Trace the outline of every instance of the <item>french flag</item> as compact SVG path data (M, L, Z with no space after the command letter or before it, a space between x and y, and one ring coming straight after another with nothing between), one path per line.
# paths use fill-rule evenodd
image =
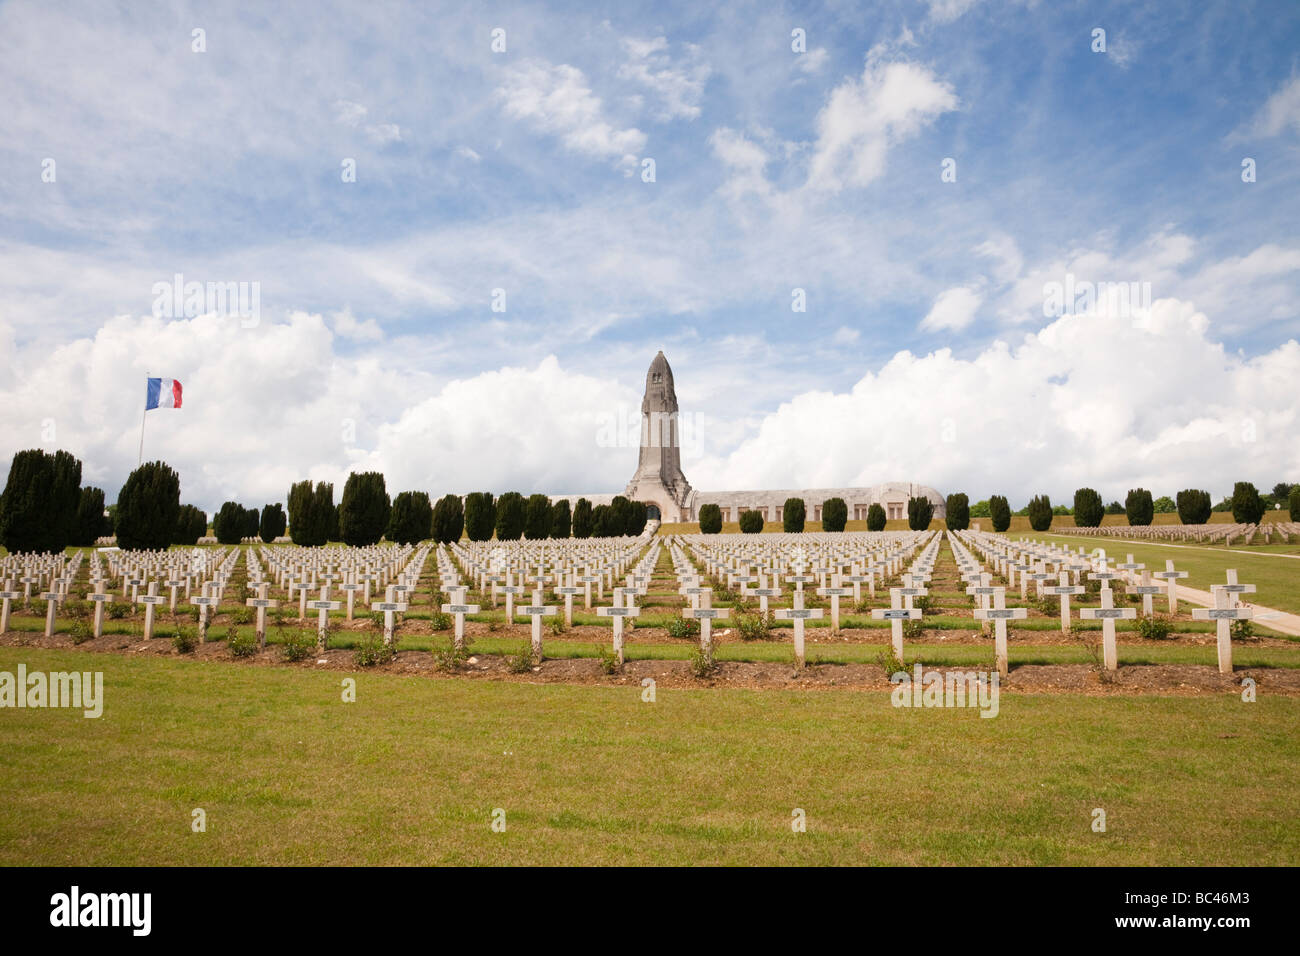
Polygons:
M178 380L158 378L147 378L147 400L146 411L157 408L182 408L182 385Z

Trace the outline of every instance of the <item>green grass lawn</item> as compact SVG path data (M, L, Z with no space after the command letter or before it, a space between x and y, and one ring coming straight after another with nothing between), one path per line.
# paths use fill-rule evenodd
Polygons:
M1189 571L1190 576L1179 582L1184 585L1208 591L1211 585L1226 583L1226 569L1237 568L1239 582L1256 584L1257 594L1242 596L1245 600L1292 613L1300 613L1300 561L1278 556L1262 550L1258 553L1243 554L1219 548L1199 547L1168 547L1146 543L1134 544L1103 538L1030 533L1024 537L1072 546L1076 551L1081 544L1089 552L1095 547L1105 548L1107 555L1122 563L1129 552L1150 571L1164 571L1166 560L1173 559L1176 569Z
M106 695L104 717L91 721L72 711L0 710L0 864L505 864L831 863L846 864L1287 864L1300 858L1294 787L1300 774L1300 699L1263 696L1253 705L1227 694L1193 698L1005 695L995 720L968 710L898 710L883 693L660 689L655 703L642 703L639 689L356 674L356 703L340 701L340 673L3 647L0 669L103 669ZM1091 832L1093 808L1107 811L1107 833ZM207 813L207 833L190 832L194 807ZM807 833L791 832L793 809L807 812ZM489 828L494 807L506 811L506 833Z

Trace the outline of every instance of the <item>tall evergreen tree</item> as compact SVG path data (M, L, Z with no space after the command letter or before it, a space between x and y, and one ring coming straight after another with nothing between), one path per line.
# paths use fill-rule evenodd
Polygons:
M1105 514L1105 507L1100 494L1095 490L1087 487L1076 490L1074 497L1074 503L1073 514L1076 527L1099 527Z
M486 541L491 539L495 528L496 516L496 503L492 494L487 492L472 492L466 496L464 504L464 532L471 541Z
M1233 493L1231 497L1231 508L1234 521L1240 524L1258 524L1262 519L1267 508L1256 487L1250 482L1237 482L1234 486Z
M1027 507L1027 514L1032 530L1039 532L1047 531L1050 527L1053 517L1053 512L1049 495L1040 495L1031 499ZM1096 501L1100 502L1099 495Z
M959 531L968 529L970 524L970 510L968 496L964 493L956 493L946 496L946 525L949 530Z
M524 531L526 516L526 501L519 492L506 492L499 497L497 504L495 528L497 539L503 541L518 541Z
M877 532L882 531L886 528L887 518L886 513L882 506L878 503L874 503L869 506L866 519L868 531Z
M846 526L848 514L847 505L842 497L832 497L824 502L822 508L822 520L823 530L827 532L843 532Z
M226 545L234 545L239 544L246 530L246 508L233 501L227 501L221 506L213 520L213 530L219 544Z
M176 530L180 511L179 475L162 461L154 461L142 465L131 472L117 497L116 524L117 545L126 550L160 550L168 547Z
M566 539L570 537L572 525L572 518L569 501L565 498L554 503L551 509L549 537L559 539Z
M1007 497L999 495L992 495L989 500L989 512L994 531L998 533L1005 533L1009 528L1012 516Z
M398 494L393 500L389 522L385 535L389 541L404 545L415 544L431 536L437 540L435 521L435 510L430 503L428 493L421 491L405 491Z
M344 543L353 547L374 545L381 539L388 526L391 510L391 502L386 490L384 476L379 472L349 473L340 502L337 517L339 537Z
M588 538L592 536L593 528L592 502L585 498L579 498L574 506L572 517L572 534L574 538Z
M803 498L791 497L785 501L782 512L783 529L784 533L803 533L806 522L806 506Z
M704 534L716 534L721 532L723 521L722 513L719 505L710 503L702 505L699 510L699 522L700 532Z
M919 531L928 529L933 517L934 506L927 496L909 497L908 508L908 522L910 530Z
M528 496L525 513L524 537L529 540L540 540L549 536L550 526L550 503L548 495L538 493Z
M0 496L0 543L11 552L59 552L71 544L76 532L80 499L81 463L67 452L61 450L52 455L39 449L15 452L4 491Z
M77 513L77 530L71 544L84 547L93 546L100 535L104 520L104 493L102 489L88 486L80 489Z
M451 543L459 540L466 527L467 522L465 510L460 498L453 494L445 494L432 508L432 537L440 543ZM492 529L489 527L487 532L490 537Z
M1149 526L1152 522L1156 510L1151 492L1145 489L1137 488L1128 491L1125 503L1125 512L1130 526Z
M261 511L258 530L258 535L264 543L271 543L277 538L284 535L287 528L287 519L282 505L278 502L273 504L266 504Z

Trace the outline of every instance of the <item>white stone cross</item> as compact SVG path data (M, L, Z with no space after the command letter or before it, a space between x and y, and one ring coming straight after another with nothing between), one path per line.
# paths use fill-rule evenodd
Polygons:
M382 611L384 615L384 645L392 645L394 635L395 613L408 611L408 604L392 600L394 596L390 588L386 595L387 600L380 602L375 602L370 605L372 611Z
M534 664L540 664L542 657L542 617L553 616L557 613L557 607L539 604L524 605L519 608L519 612L530 617L532 625L530 629L532 653Z
M840 598L852 595L852 589L838 585L818 588L815 592L820 596L827 596L831 598L831 611L832 629L838 633L840 626ZM801 631L801 622L796 622L796 628ZM802 643L800 633L798 643ZM802 666L802 660L799 665Z
M1175 570L1173 559L1167 559L1166 564L1166 570L1162 572L1156 572L1151 576L1167 581L1169 609L1169 614L1175 614L1177 610L1177 599L1176 592L1178 579L1189 577L1189 572Z
M198 627L198 637L200 643L206 643L206 636L209 623L210 609L219 606L220 598L209 594L211 585L204 583L202 596L190 597L189 604L200 607Z
M1058 595L1060 602L1061 630L1065 635L1069 633L1071 621L1070 604L1070 595L1083 595L1086 589L1083 585L1069 585L1069 572L1062 569L1059 573L1059 584L1044 589L1045 593Z
M481 609L479 605L460 603L450 603L441 605L441 612L454 615L454 646L459 651L464 651L464 633L465 615L479 613ZM450 589L463 592L463 588Z
M87 600L94 602L93 633L95 638L101 637L103 632L104 604L112 601L113 593L91 593L87 595ZM3 627L0 627L0 633L3 633Z
M7 632L12 600L22 600L22 592L13 589L13 583L11 579L4 582L4 589L0 593L0 635Z
M624 632L624 619L628 617L639 617L640 609L634 603L625 606L599 607L595 610L598 616L612 617L613 643L613 650L620 667L624 662L623 640Z
M45 629L44 633L47 638L53 636L58 604L66 600L66 595L56 591L42 593L38 594L39 599L47 602L47 609Z
M700 639L701 650L708 659L712 659L711 625L713 620L729 617L730 609L705 607L701 608L693 607L683 609L682 614L684 618L698 620L701 628Z
M1192 617L1198 620L1215 620L1219 671L1223 674L1232 674L1231 622L1237 620L1248 620L1253 617L1253 609L1241 606L1235 607L1229 606L1232 599L1230 592L1215 586L1214 594L1216 604L1215 608L1193 608Z
M264 649L266 632L266 611L268 607L278 607L278 601L270 599L268 595L269 583L263 582L258 585L258 597L245 599L247 606L256 608L256 632L260 649Z
M993 596L993 607L974 608L974 617L980 621L995 621L995 649L996 665L1000 676L1007 677L1008 671L1007 621L1013 619L1026 619L1028 613L1025 607L1005 608L1005 588L997 588Z
M1101 619L1103 623L1103 655L1105 668L1112 671L1117 669L1117 653L1115 620L1120 619L1134 619L1137 615L1136 608L1115 608L1113 604L1113 593L1109 587L1104 587L1101 592L1101 606L1097 608L1080 608L1080 618L1085 619Z
M793 621L794 635L794 650L797 667L802 668L805 663L805 619L822 619L823 613L821 609L792 608L775 610L773 616L778 619ZM838 596L832 599L838 604ZM835 589L845 591L849 589Z
M158 581L150 581L148 585L147 594L138 598L141 602L146 604L144 627L144 639L149 640L153 638L155 611L155 606L168 602L167 596L158 595Z
M891 599L891 608L874 608L871 612L872 617L878 620L885 619L890 620L892 644L895 656L901 662L903 658L903 639L902 624L903 620L913 620L922 618L922 610L909 606L903 607L903 596L900 592L905 589L895 587L890 589Z

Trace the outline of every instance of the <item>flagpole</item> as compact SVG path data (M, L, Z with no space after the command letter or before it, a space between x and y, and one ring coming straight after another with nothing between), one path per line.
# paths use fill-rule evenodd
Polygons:
M148 377L146 373L146 400L142 414L141 434L140 439L138 461L137 468L142 464L143 443L144 439L145 424L148 407Z

